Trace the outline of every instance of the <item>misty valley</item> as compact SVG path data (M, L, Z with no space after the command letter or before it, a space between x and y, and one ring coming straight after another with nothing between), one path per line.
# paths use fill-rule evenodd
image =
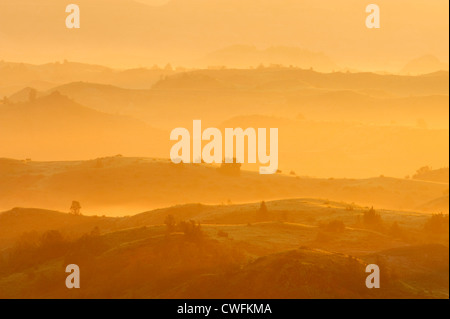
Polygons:
M74 82L47 89L25 88L9 95L0 102L0 141L4 158L0 158L0 296L6 298L440 298L448 298L448 128L448 118L442 115L448 113L448 73L414 77L335 73L329 74L279 67L252 70L142 71L145 79L154 78L153 88L146 90L131 90L108 84L92 84L92 67L69 63L38 67L43 69L57 67L70 80L72 68L78 69L86 82ZM66 269L70 264L79 267L80 281L78 286ZM370 278L369 265L379 266L379 287ZM384 98L380 92L361 93L375 88L403 98ZM128 77L127 73L117 72L114 81L122 84ZM330 88L317 91L307 82ZM388 118L395 119L399 124L385 124ZM413 110L424 119L418 124ZM26 72L21 75L25 81L30 75Z
M159 310L198 317L262 315L275 316L286 309L269 300L294 300L292 316L306 314L298 299L449 299L449 1L378 1L375 5L355 0L263 0L79 0L72 4L54 0L0 0L0 299L155 299L147 313ZM241 300L220 304L210 299Z

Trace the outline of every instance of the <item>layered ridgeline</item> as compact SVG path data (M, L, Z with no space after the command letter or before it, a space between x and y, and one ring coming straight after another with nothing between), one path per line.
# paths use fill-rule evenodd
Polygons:
M303 197L328 199L369 206L427 212L431 213L448 212L448 183L414 179L399 179L387 177L380 177L364 179L322 179L298 176L293 172L265 175L237 169L231 170L225 166L200 164L174 164L167 160L162 160L143 158L126 158L118 156L85 161L59 162L43 162L0 159L0 209L6 210L12 207L40 207L68 211L73 199L81 202L84 214L129 215L146 209L188 203L222 204Z
M82 106L73 100L56 92L37 99L32 91L27 91L27 101L15 103L8 101L0 105L0 143L4 155L8 153L14 157L27 158L33 156L44 158L65 159L75 159L84 158L87 153L102 155L103 154L117 154L124 152L137 155L144 149L150 149L161 157L164 153L163 143L166 135L161 131L153 128L143 122L129 117L101 112Z
M293 68L272 67L253 70L203 70L191 71L133 70L129 72L109 70L104 78L96 67L91 67L95 76L88 72L89 66L66 64L57 65L58 74L72 74L66 70L78 69L78 80L95 80L103 83L72 82L37 91L27 87L7 96L0 105L0 114L7 114L8 122L0 127L3 157L42 160L90 159L118 154L168 158L172 144L169 139L170 133L176 127L192 128L192 120L201 119L203 128L212 127L224 128L228 127L279 128L279 168L284 172L293 171L300 175L327 177L365 178L381 175L399 177L410 175L418 168L423 166L448 167L448 71L419 76L384 75L369 73L333 73L327 74ZM97 118L101 115L109 118L110 128L114 127L114 134L102 134L108 131L103 121L93 133L81 134L96 121L88 118ZM76 124L66 116L73 111L73 103L91 109ZM69 128L71 132L80 131L71 147L61 148L61 136L66 136ZM25 112L33 113L37 109L41 109L39 117L27 116L27 123L21 122ZM22 138L19 143L10 143L8 139L16 135L21 138L25 133L32 138ZM46 121L54 124L38 130ZM57 113L46 104L57 105ZM139 120L134 122L123 117L129 117ZM163 131L156 131L150 128L154 126ZM157 72L163 78L155 78ZM25 84L26 75L20 82ZM244 169L255 169L247 165Z
M448 128L448 119L443 115L447 115L449 73L444 71L420 76L385 75L370 73L322 73L294 68L273 67L250 70L184 70L174 71L162 69L141 69L122 71L68 62L67 63L36 66L5 63L0 65L0 74L5 83L0 82L0 91L11 102L27 101L29 95L21 90L30 86L38 90L38 97L57 91L88 107L102 111L137 116L148 121L153 121L153 125L173 127L176 123L188 121L183 116L190 115L190 122L196 116L204 120L216 120L239 115L258 114L294 117L302 116L307 119L320 120L355 121L374 124L384 124L415 125L420 121L431 127Z
M313 0L298 1L286 0L238 0L220 1L198 0L172 0L163 5L155 6L147 1L121 0L108 1L94 0L80 0L76 3L81 7L81 28L71 32L65 26L65 5L56 0L43 0L36 2L25 0L10 1L0 0L0 28L3 42L1 59L42 63L63 58L72 60L81 58L86 62L130 67L138 65L150 66L155 63L205 67L211 63L234 66L255 67L262 63L275 63L331 71L337 67L376 71L400 71L408 61L432 52L442 60L448 59L448 3L442 1L432 5L421 0L410 0L407 5L387 0L381 0L376 3L388 15L396 18L386 21L383 27L375 33L365 27L366 8L357 0L346 0L342 2L327 0L319 4ZM230 48L236 45L256 46L255 50L242 50L236 55ZM429 68L424 73L435 71Z

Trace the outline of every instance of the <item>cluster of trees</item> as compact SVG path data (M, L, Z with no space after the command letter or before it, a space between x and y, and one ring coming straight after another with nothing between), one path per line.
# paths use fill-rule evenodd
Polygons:
M85 260L91 259L100 252L106 249L107 245L103 241L100 235L100 230L96 227L90 232L76 239L70 239L63 235L60 231L54 230L50 230L40 234L36 232L32 232L24 233L11 248L3 252L0 256L0 274L11 273L18 272L56 258L65 258L72 263L76 263Z
M387 227L382 219L381 214L376 211L372 206L371 208L363 213L363 221L364 227L381 232L385 233L393 237L404 237L405 234L403 229L399 226L398 222L393 222L391 226Z
M194 241L199 241L203 239L203 234L200 223L192 220L188 221L182 221L177 223L173 215L168 215L165 219L165 224L167 228L167 233L179 232L183 232L187 240Z
M119 233L100 236L100 230L96 228L78 239L71 239L66 235L57 231L51 231L44 234L33 234L27 244L20 248L16 246L8 251L9 257L2 257L4 252L0 251L0 298L151 298L193 297L196 291L184 292L191 282L203 276L215 278L235 271L246 259L240 250L207 238L198 243L188 240L183 236L172 236L168 238L162 238L146 231L151 239L137 242L133 239L141 236L143 230L139 227L124 234ZM65 288L64 283L67 274L64 272L65 266L73 263L79 265L82 273L82 289L70 290ZM195 237L200 229L198 224L190 222L176 223L176 227ZM49 253L46 258L40 257L44 251L53 251L51 258ZM19 274L10 277L10 282L1 279L14 273ZM155 232L160 235L160 229ZM211 285L208 281L207 286Z
M433 168L429 166L425 166L420 168L416 171L416 174L412 176L413 179L420 180L437 182L448 183L449 181L449 168L433 169Z
M224 175L231 176L240 176L242 164L237 162L238 161L234 158L232 163L225 163L225 161L222 163L218 171Z
M441 213L431 215L424 224L422 228L408 231L407 229L401 227L397 221L393 222L388 228L380 214L373 207L363 213L362 218L362 226L366 228L385 233L393 237L416 241L427 240L428 237L424 237L419 234L428 235L433 235L434 237L444 235L448 236L449 230L449 215ZM416 233L418 229L419 233Z
M72 203L70 209L70 214L76 215L77 216L81 216L81 204L77 201L72 201Z
M424 229L427 232L433 234L437 234L448 233L449 231L449 215L445 215L441 213L439 214L434 214L429 218L425 224Z
M364 212L363 215L363 222L365 226L365 227L370 228L376 230L382 230L383 228L383 221L380 214L377 212L375 210L372 206L369 210Z

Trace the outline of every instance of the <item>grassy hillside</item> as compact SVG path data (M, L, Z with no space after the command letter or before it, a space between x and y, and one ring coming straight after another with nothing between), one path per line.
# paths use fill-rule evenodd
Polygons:
M426 166L419 169L413 177L412 176L413 179L429 181L444 183L448 183L449 181L449 168L435 169L429 168L431 167Z
M265 200L305 197L310 198L320 198L369 206L409 210L414 210L421 205L444 195L448 188L448 184L383 177L364 179L323 179L295 176L286 174L260 175L255 172L242 171L240 176L230 176L222 172L217 166L194 164L176 165L167 160L139 158L128 158L115 156L88 161L58 162L41 162L10 160L4 159L0 160L0 197L1 209L6 210L19 206L24 207L44 207L67 212L71 202L75 200L81 201L82 211L86 214L127 215L140 212L147 209L189 203L218 204L255 202Z
M0 224L13 244L0 247L0 297L49 298L298 298L448 298L448 228L439 232L429 228L430 215L395 211L377 210L382 222L373 222L368 216L370 209L341 203L307 199L268 202L263 210L259 204L216 206L186 205L159 210L123 218L103 218L76 216L47 211L18 209L0 214ZM74 262L81 267L83 290L69 290L64 287L64 266ZM382 271L381 290L369 290L365 288L365 266L370 263L377 263ZM162 225L169 215L174 216L174 224ZM29 232L30 224L36 225L36 232ZM189 219L197 220L193 225Z

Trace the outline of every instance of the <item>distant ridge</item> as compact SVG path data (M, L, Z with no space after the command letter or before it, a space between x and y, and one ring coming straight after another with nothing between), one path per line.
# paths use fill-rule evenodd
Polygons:
M211 53L206 56L205 61L211 65L246 68L253 67L257 67L260 65L276 65L293 66L308 69L313 69L324 72L329 72L340 69L329 57L322 53L312 52L308 50L296 47L279 46L275 46L260 50L254 46L242 45L235 45Z
M442 71L449 71L449 64L442 62L436 57L432 55L425 55L408 62L405 66L400 72L402 74L418 75L434 73Z

